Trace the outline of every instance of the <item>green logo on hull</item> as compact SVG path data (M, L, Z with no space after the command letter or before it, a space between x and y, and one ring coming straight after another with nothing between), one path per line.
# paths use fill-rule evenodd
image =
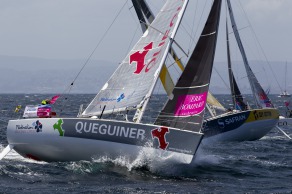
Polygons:
M57 129L60 135L60 136L64 136L64 130L62 128L63 121L64 120L60 119L57 121L58 122L53 125L54 130L56 130Z

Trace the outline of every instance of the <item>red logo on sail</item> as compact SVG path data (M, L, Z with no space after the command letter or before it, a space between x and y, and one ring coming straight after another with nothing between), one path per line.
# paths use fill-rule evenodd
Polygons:
M150 43L144 47L142 51L138 51L134 53L132 53L129 57L129 64L131 65L132 62L136 62L136 69L134 72L134 74L140 74L144 68L145 66L145 73L146 73L153 67L154 67L159 60L157 60L161 54L162 48L165 44L170 32L173 27L178 16L179 12L181 9L181 7L178 7L175 14L173 16L169 22L169 26L168 27L164 32L164 33L157 46L155 45L156 52L154 52L149 60L149 61L146 65L145 59L148 52L153 49L153 42Z
M265 93L259 93L260 100L262 100L266 106L267 107L271 107L272 106L271 101L270 101Z
M157 128L153 130L152 131L152 138L157 138L159 143L159 148L165 150L167 147L169 143L165 141L167 140L166 139L165 137L166 133L169 133L169 129L166 127L160 127L160 130Z
M138 74L140 74L143 69L144 68L146 64L145 63L145 58L150 49L152 49L153 45L153 42L150 43L146 46L145 46L143 51L142 52L138 51L130 55L130 63L129 61L130 65L132 62L136 62L136 71L133 73Z

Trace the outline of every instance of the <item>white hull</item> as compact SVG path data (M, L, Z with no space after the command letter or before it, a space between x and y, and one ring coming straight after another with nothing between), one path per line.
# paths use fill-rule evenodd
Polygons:
M275 109L260 109L258 110L252 110L236 113L228 114L224 116L218 117L208 120L206 126L211 125L213 126L209 130L209 135L205 135L203 139L203 143L218 141L250 141L257 140L261 138L266 135L269 131L275 127L278 122L279 112ZM260 117L256 116L258 115L263 115Z
M282 116L280 116L278 123L277 121L277 126L281 128L292 128L292 118L286 118Z
M152 156L146 160L154 160L160 157L165 157L169 160L180 163L190 163L201 141L202 135L203 134L169 128L167 128L168 132L164 134L164 141L167 145L163 145L164 142L153 136L153 130L157 129L163 131L159 126L113 121L90 119L26 119L9 121L7 132L7 137L9 144L14 146L13 149L20 154L25 157L48 162L55 161L67 161L90 160L97 158L106 157L110 159L114 159L124 157L130 161L134 161L144 153L148 153L143 157ZM56 127L60 120L62 120L61 133L59 127ZM36 120L41 127L41 129L37 129ZM182 143L178 143L182 140L179 138L183 138Z

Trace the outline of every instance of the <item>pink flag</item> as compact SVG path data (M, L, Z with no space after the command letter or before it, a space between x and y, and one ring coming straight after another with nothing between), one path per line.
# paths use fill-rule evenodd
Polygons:
M60 96L61 95L56 95L55 97L54 95L50 101L50 104L54 104L56 101Z
M290 101L285 101L285 106L288 107L290 103Z

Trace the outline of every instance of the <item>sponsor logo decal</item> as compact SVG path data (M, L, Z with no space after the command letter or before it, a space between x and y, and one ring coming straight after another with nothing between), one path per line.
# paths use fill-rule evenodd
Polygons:
M43 126L41 122L40 123L38 119L37 121L33 122L31 125L27 124L26 125L20 124L21 125L16 125L16 131L14 132L19 133L29 133L42 132L42 128Z
M105 102L111 102L115 101L118 102L122 101L125 97L125 94L123 93L121 94L120 95L120 96L116 98L110 98L102 97L100 100L100 101Z
M143 63L145 63L145 58L147 54L153 46L153 42L150 43L144 47L144 50L140 52L141 51L138 51L130 55L130 60L129 64L130 62L130 66L132 62L136 62L136 69L134 73L135 74L140 74L143 69L143 68L147 65ZM146 69L145 72L147 72Z
M224 119L218 119L218 121L217 122L220 128L224 128L228 126L229 125L239 122L246 120L246 115L242 114L243 115L240 115L229 118L222 120Z
M258 94L260 98L260 99L266 106L267 107L272 107L271 101L270 101L265 93L260 93Z
M116 101L116 99L114 98L107 98L103 97L102 99L101 97L101 101L106 102Z
M20 124L22 125L16 125L16 130L30 129L34 129L34 126L33 125L31 126L27 124L28 125L24 125Z
M125 98L125 96L123 92L117 99L117 102L119 102Z
M169 133L169 129L166 127L160 127L160 129L157 128L151 131L152 137L152 139L157 138L159 143L159 148L164 150L168 147L169 143L170 142L166 142L166 133Z
M288 126L288 122L286 121L282 121L284 122L279 121L278 124L279 127L283 126L282 127L284 126L287 127Z
M104 135L111 136L121 137L125 138L138 139L143 140L145 137L145 130L131 127L115 126L117 125L103 124L87 122L81 122L81 121L76 123L75 128L76 132L80 134L84 134L88 133Z
M175 116L189 116L199 114L204 110L206 102L207 96L207 92L203 92L205 93L188 95L183 95L179 96L177 102L175 110Z
M38 122L40 121L38 119L34 124L33 122L33 126L35 126L36 132L42 132L42 123Z
M225 128L225 123L226 122L222 121L222 119L218 119L218 121L217 122L220 128Z
M64 136L64 132L65 132L62 128L63 121L64 120L60 119L57 121L58 122L53 125L54 130L58 130L60 136Z
M270 117L272 117L272 113L269 111L265 112L261 111L255 111L253 112L255 119L255 120L262 119L266 117L272 118Z

